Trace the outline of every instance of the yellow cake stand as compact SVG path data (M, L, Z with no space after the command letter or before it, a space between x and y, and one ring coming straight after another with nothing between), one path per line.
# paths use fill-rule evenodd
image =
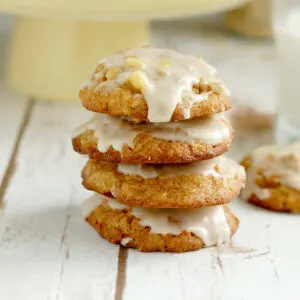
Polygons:
M66 101L77 101L77 95L78 87L89 74L99 59L118 50L149 44L149 31L148 20L163 18L171 18L203 13L209 13L226 9L240 5L244 0L120 0L0 0L0 11L16 14L17 16L11 42L10 55L7 67L6 79L9 85L20 92L38 99L48 99Z

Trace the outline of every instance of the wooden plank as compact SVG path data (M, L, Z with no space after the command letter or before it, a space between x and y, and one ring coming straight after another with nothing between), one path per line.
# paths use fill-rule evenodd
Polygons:
M269 212L272 218L268 224L270 252L272 253L272 262L277 273L279 289L276 299L299 299L299 290L298 288L300 264L298 257L300 250L300 241L298 238L299 218L299 214L290 214Z
M246 300L257 299L280 299L279 294L280 294L278 272L272 250L272 244L269 225L274 219L274 215L271 213L239 200L235 200L232 206L235 213L241 221L239 230L233 241L233 247L227 251L220 252L219 255L220 264L222 265L223 275L219 289L222 299L228 299L233 300L242 299Z
M9 164L13 159L13 152L16 152L17 148L17 140L21 138L16 135L20 132L20 127L22 127L22 122L26 117L26 107L28 106L27 97L16 93L12 91L7 87L5 86L3 72L4 74L5 50L7 49L8 41L8 31L0 31L0 129L0 142L1 140L0 154L0 212L3 205L5 191L10 175L13 165L9 168ZM5 183L2 181L6 173ZM2 17L2 21L7 19ZM4 26L6 22L2 22Z
M216 288L217 281L220 275L220 269L214 259L215 249L205 249L199 252L193 252L180 254L160 253L143 253L133 250L129 251L127 263L127 268L126 285L123 299L142 299L146 300L155 299L218 299L218 291Z
M3 78L0 77L0 136L1 145L0 152L0 182L2 182L4 176L6 171L15 146L18 138L17 136L20 129L21 124L25 117L26 111L26 107L29 105L25 96L19 95L13 92L6 87L3 82Z
M57 299L76 299L80 300L91 299L113 299L117 274L118 256L118 246L109 243L101 238L88 224L84 222L79 208L83 200L86 196L78 181L74 186L70 205L62 240L61 261L61 270L57 280L58 288Z
M27 100L25 96L18 95L7 88L0 79L0 126L2 130L0 130L0 139L1 143L0 154L0 233L2 229L3 214L5 210L6 202L6 191L15 170L15 162L21 140L28 122L32 108L32 101Z
M84 191L80 186L80 171L83 164L82 158L73 152L70 139L72 130L87 119L88 114L80 107L47 103L36 103L31 119L22 141L17 159L17 168L6 195L7 203L0 234L0 299L81 299L96 299L95 295L109 299L113 299L116 272L118 247L114 246L99 238L95 232L82 220L78 206L89 193Z

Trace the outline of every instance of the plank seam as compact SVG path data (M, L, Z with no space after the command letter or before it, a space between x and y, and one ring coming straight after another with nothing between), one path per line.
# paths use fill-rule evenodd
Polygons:
M5 196L16 169L16 160L19 152L19 148L30 120L35 102L36 101L32 99L28 99L26 107L25 110L16 138L11 155L9 159L9 162L6 168L2 181L0 185L0 214L4 213L5 207Z
M126 271L127 265L128 249L121 246L119 246L118 260L117 275L116 280L116 284L115 295L114 300L122 300L125 287L126 283Z
M64 296L61 295L62 291L62 281L64 273L65 267L65 260L70 258L69 257L69 247L66 243L67 232L68 230L71 218L70 206L72 197L70 197L69 200L67 208L67 212L65 224L63 228L60 246L61 259L60 270L58 277L58 282L57 291L55 299L59 300L59 299Z

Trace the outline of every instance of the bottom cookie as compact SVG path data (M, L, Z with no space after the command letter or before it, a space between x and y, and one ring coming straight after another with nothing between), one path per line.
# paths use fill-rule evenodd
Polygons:
M147 252L157 251L168 252L183 252L197 250L207 246L214 246L229 242L231 237L236 231L238 227L239 221L232 213L226 205L222 206L207 207L198 209L157 209L133 208L120 204L116 200L95 194L83 204L83 212L87 222L105 239L113 243L119 243L125 247L132 248Z

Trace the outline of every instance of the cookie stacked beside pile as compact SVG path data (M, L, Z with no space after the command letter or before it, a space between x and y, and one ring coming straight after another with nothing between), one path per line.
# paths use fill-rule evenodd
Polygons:
M229 147L233 137L233 131L229 122L222 113L230 108L229 94L221 81L217 79L215 69L200 58L183 55L172 50L149 48L141 48L124 51L100 61L90 79L79 91L83 106L94 113L92 120L77 129L74 135L73 144L75 151L89 156L89 160L82 171L83 185L96 193L84 203L83 208L86 219L106 240L144 251L168 251L183 252L228 242L238 227L238 220L226 205L237 196L244 185L245 177L244 169L233 161L222 155Z

